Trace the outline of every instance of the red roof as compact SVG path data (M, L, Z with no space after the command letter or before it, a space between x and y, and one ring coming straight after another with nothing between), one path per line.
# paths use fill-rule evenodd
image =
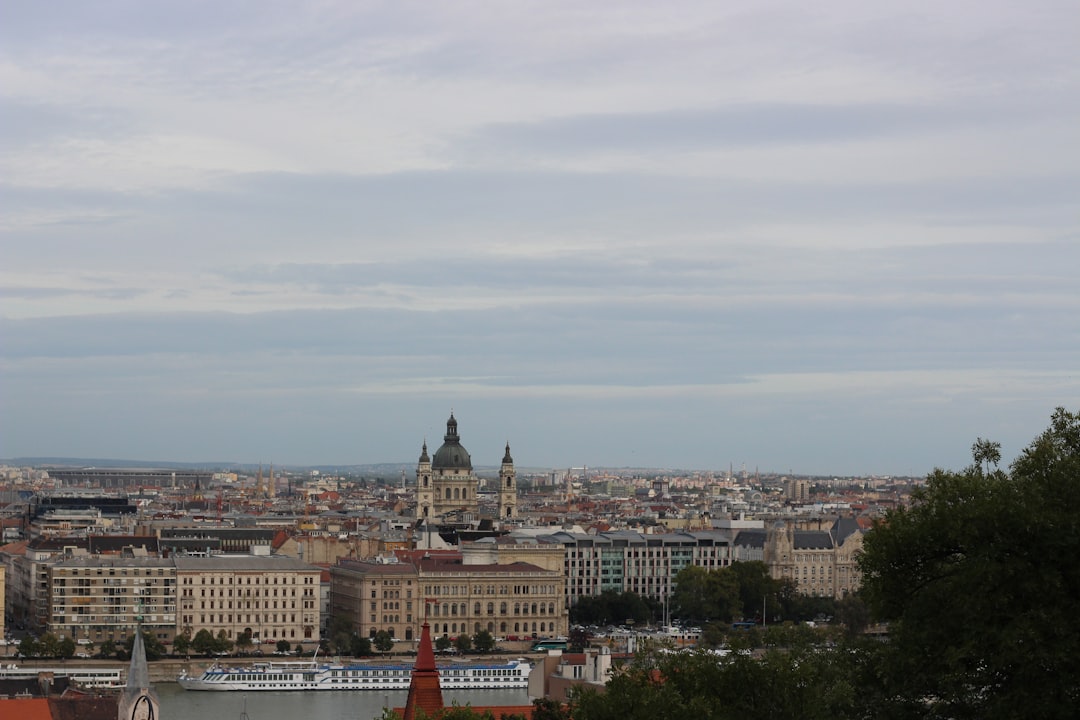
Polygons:
M437 713L441 713L444 707L439 676L433 653L429 624L425 622L422 626L422 630L417 652L417 658L412 673L407 702L402 716L403 720L415 720L418 706L427 717L435 717Z
M0 699L0 717L7 718L17 718L21 720L52 720L48 699L42 698L26 698L8 699Z

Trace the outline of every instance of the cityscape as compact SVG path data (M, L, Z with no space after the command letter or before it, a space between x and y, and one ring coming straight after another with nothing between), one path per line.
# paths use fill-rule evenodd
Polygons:
M938 720L1073 720L1080 705L1080 294L1080 79L1075 48L1080 6L1059 0L983 0L570 2L191 1L167 3L0 0L0 717L22 720Z

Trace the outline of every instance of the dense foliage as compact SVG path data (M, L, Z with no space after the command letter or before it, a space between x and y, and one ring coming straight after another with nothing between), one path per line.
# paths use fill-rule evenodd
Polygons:
M994 468L1001 457L996 444L981 439L973 445L974 464L960 472L935 471L914 498L913 506L890 512L866 538L861 563L865 596L876 615L890 622L890 641L882 652L882 699L898 713L924 717L1037 718L1074 717L1080 702L1080 567L1076 560L1080 547L1080 415L1058 408L1048 429L1025 450L1007 472Z
M584 625L601 625L622 624L628 621L632 623L645 623L658 618L657 606L636 593L607 590L598 595L581 597L570 610L570 619L572 623Z
M837 613L837 604L832 598L812 597L799 593L793 580L772 578L765 563L758 561L732 563L729 567L710 570L697 566L687 566L675 576L675 589L671 597L671 611L673 616L692 624L729 623L736 618L758 622L799 621L811 620L820 616L832 616Z

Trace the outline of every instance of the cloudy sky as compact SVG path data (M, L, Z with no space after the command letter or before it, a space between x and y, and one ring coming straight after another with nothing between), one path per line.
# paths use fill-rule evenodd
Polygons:
M508 439L519 465L737 468L839 474L915 474L967 464L975 437L999 440L1007 460L1046 427L1054 406L1080 407L1080 10L1073 0L765 2L231 2L1 2L0 39L0 457L49 456L302 464L413 462L424 439L438 445L452 407L475 464L496 464Z

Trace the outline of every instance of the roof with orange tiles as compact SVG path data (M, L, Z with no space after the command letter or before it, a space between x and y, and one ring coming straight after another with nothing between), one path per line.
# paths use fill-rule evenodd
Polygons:
M26 698L8 699L0 699L0 717L7 718L17 718L21 720L53 720L48 700L43 698Z
M4 545L0 545L0 552L4 552L10 555L25 555L28 544L28 540L24 540L20 541L12 542Z

